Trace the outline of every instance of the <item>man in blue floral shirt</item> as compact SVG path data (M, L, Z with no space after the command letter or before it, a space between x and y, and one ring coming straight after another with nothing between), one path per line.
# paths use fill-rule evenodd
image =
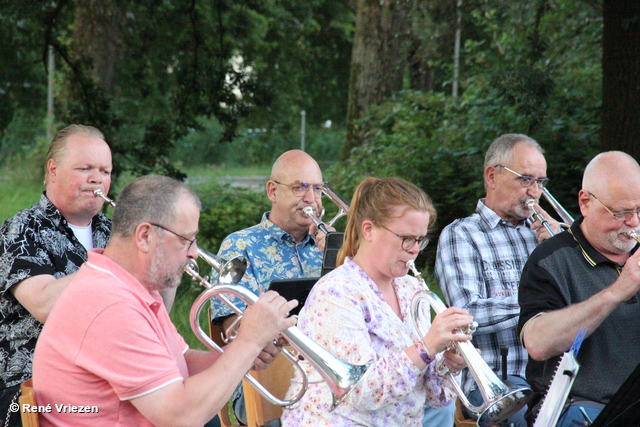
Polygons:
M94 196L93 190L100 189L107 195L111 181L112 161L110 149L102 133L91 126L71 125L58 133L54 138L49 149L45 171L45 190L38 202L30 208L21 211L5 222L0 230L0 353L0 425L20 426L20 412L8 411L11 404L17 402L20 383L32 376L32 358L37 339L52 306L69 281L69 274L74 273L87 258L87 251L95 247L105 247L109 236L111 223L100 211L105 201Z
M312 157L300 150L291 150L281 155L273 165L270 178L266 185L266 193L272 205L271 210L263 214L260 224L232 233L222 242L218 255L226 259L242 256L247 260L248 266L240 285L250 289L257 295L268 289L271 280L320 276L323 256L324 236L322 232L315 234L317 230L312 220L305 216L301 210L309 205L316 213L322 210L322 202L321 198L323 181L320 167ZM214 324L222 325L226 329L235 318L227 307L215 299L212 309ZM243 410L235 410L240 421L245 422ZM235 299L241 309L245 305ZM236 399L240 404L244 399Z
M242 255L249 263L242 281L238 284L251 290L257 295L268 289L272 280L320 276L323 254L315 235L316 228L312 221L301 212L303 208L310 206L318 213L322 208L322 173L316 161L304 151L292 150L281 155L274 164L270 178L266 185L266 193L272 205L271 211L264 213L261 222L254 226L233 233L223 240L218 255L226 259ZM231 312L225 305L216 301L212 313L212 317L228 316ZM323 233L318 233L318 239L324 238ZM239 307L244 307L244 303L239 303Z

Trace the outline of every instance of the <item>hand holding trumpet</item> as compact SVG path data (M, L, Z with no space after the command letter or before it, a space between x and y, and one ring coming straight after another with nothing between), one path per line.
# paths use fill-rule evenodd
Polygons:
M530 229L536 232L536 238L540 243L558 233L562 230L559 222L552 217L543 209L540 206L535 199L527 199L526 204L527 208L533 212L532 216L533 222L530 227Z
M312 220L313 224L310 226L309 233L315 237L316 244L323 253L325 248L326 242L326 235L330 232L336 231L335 228L330 225L325 224L320 220L324 213L324 208L318 216L316 214L311 206L306 206L308 207L303 208L303 214Z
M263 350L254 363L254 369L258 370L267 368L281 350L274 343L274 337L280 336L280 333L295 325L297 321L297 317L289 317L289 312L299 304L296 300L288 301L277 293L273 291L269 291L260 296L256 303L248 306L244 312L243 317L237 337L235 341L239 340Z

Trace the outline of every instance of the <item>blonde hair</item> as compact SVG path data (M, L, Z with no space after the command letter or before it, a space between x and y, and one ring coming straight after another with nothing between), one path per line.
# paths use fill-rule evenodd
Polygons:
M364 220L368 219L378 225L384 225L394 218L398 217L397 208L404 208L400 216L408 209L429 213L429 230L435 224L437 212L430 198L423 190L401 178L366 178L357 186L351 201L343 244L337 256L337 265L341 265L346 257L353 257L359 249L362 238L362 231L361 226Z
M57 162L59 162L66 148L68 138L77 134L81 134L90 137L96 137L106 142L105 138L102 132L95 127L77 124L68 126L57 133L54 137L48 150L48 151L44 167L44 185L47 186L48 174L48 166L49 160L53 159Z

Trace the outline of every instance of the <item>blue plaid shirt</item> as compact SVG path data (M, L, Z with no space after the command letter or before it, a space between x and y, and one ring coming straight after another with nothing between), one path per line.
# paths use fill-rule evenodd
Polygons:
M500 346L509 346L507 374L525 377L527 354L517 335L517 326L520 309L518 302L518 289L521 272L530 254L537 246L536 234L529 227L531 221L525 220L515 227L508 221L504 220L484 204L484 198L477 203L476 214L455 221L444 229L439 238L435 268L436 278L449 305L465 308L479 325L473 336L473 344L482 351L482 357L499 377L502 370L501 365ZM463 370L463 387L466 394L476 388L472 376Z
M248 288L258 296L262 290L267 290L272 280L309 277L320 277L323 257L323 253L316 245L314 238L308 234L301 242L296 243L295 238L271 222L268 218L269 212L265 212L259 224L233 233L223 240L218 255L228 260L237 256L242 256L248 261L248 266L244 276L239 285ZM232 314L231 310L217 299L214 298L211 311L212 318L224 316ZM244 308L245 304L231 298L240 308Z

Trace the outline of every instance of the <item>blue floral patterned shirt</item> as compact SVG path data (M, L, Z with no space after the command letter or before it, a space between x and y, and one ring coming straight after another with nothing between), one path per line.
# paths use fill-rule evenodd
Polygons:
M218 255L228 260L237 256L242 256L248 261L248 266L244 276L239 285L246 287L257 295L268 289L272 280L308 277L319 277L321 272L323 253L317 246L313 236L307 235L301 242L296 243L295 238L271 222L268 218L269 212L265 212L259 224L233 233L225 238L221 245ZM230 309L217 299L213 299L211 312L212 318L224 316L232 314ZM235 300L240 308L244 308L245 304Z

